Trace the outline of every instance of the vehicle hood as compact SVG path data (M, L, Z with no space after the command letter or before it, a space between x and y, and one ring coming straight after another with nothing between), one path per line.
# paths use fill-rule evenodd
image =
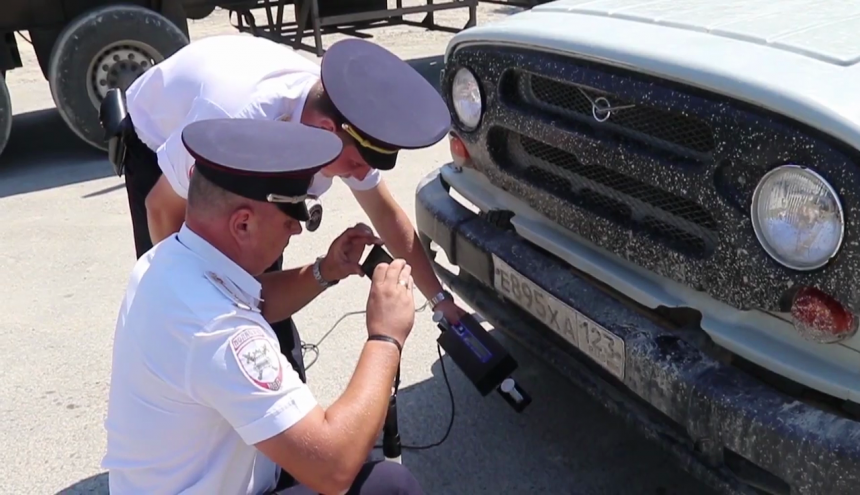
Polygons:
M681 82L726 95L775 111L822 130L860 150L860 100L857 96L860 74L860 0L558 0L489 24L461 31L449 42L448 53L460 46L473 43L510 44L571 54Z
M860 61L860 2L840 0L819 1L799 0L732 0L728 1L700 0L665 0L659 1L637 0L562 0L534 8L533 12L550 13L573 13L605 18L610 17L694 31L761 44L797 53L838 65L852 65Z

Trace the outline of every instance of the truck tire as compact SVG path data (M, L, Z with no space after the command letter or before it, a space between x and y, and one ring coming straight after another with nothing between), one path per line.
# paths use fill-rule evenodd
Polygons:
M98 120L98 108L108 90L117 87L127 89L135 79L152 66L162 61L189 43L188 37L176 24L155 11L132 5L111 5L86 12L70 22L61 33L53 47L49 62L48 79L53 99L61 116L72 131L89 144L101 150L107 150L103 131Z
M12 125L13 115L11 104L11 97L4 77L0 74L0 154L1 156L9 140Z

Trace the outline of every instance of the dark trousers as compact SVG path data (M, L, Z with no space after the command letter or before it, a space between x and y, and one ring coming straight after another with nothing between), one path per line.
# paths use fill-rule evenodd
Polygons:
M132 131L125 141L127 149L124 174L130 212L132 223L136 255L138 259L153 247L148 228L145 201L147 196L162 174L155 152L148 147ZM272 325L280 344L282 351L299 374L303 382L307 382L300 339L296 328L291 318ZM282 256L267 271L277 271L282 269Z
M156 153L149 148L132 131L125 141L127 149L126 154L124 176L132 224L136 255L138 259L153 247L149 233L145 201L147 196L162 174L157 162Z
M365 464L346 495L423 495L423 491L417 481L408 469L399 464L387 461L378 461ZM299 485L275 492L275 495L315 495L317 493L304 486Z

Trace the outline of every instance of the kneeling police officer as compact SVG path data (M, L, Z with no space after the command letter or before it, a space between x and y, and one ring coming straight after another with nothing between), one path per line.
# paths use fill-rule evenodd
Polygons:
M186 219L178 231L140 257L133 269L116 325L107 418L107 450L104 460L112 493L255 494L421 494L419 484L403 466L385 461L368 464L367 459L382 427L401 352L415 320L411 267L402 259L379 265L373 273L366 314L368 337L346 391L329 408L323 409L285 357L270 324L314 298L312 266L264 274L309 217L305 201L314 174L340 156L343 142L333 133L294 123L261 120L217 119L189 124L182 133L183 143L195 159L195 171L190 180ZM347 230L335 240L325 258L329 272L342 279L352 272L367 246L381 241L361 225Z

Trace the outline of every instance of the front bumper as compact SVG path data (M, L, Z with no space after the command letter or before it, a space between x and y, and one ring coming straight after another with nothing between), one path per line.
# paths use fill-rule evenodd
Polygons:
M739 370L710 358L691 344L577 274L568 265L528 244L513 231L499 228L452 199L438 170L424 178L417 189L416 213L417 227L426 250L433 240L461 270L459 277L437 264L435 269L452 290L496 327L542 357L618 415L674 453L684 467L710 485L729 493L755 494L750 485L773 494L857 494L860 489L860 423L825 412L781 394ZM604 371L587 357L528 314L503 300L493 288L494 272L493 254L567 305L574 308L626 341L625 374L623 382Z

